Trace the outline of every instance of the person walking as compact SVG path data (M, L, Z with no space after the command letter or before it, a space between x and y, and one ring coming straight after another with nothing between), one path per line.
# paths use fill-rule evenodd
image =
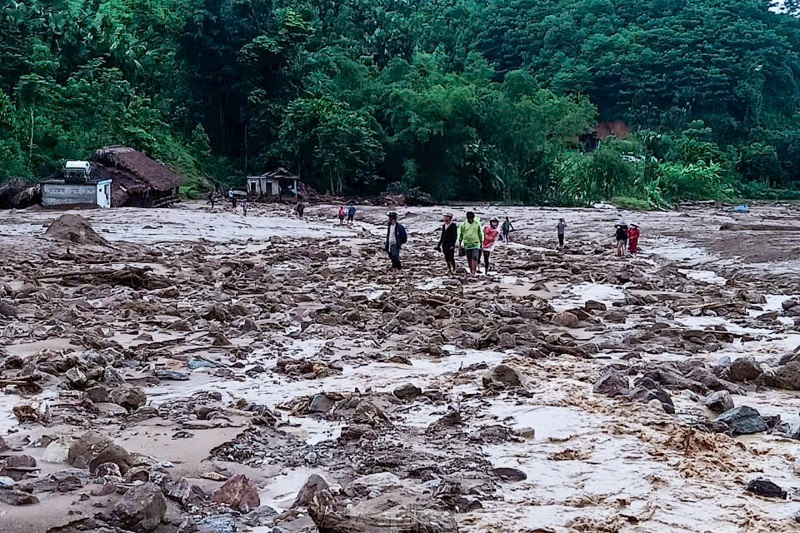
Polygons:
M453 213L445 213L443 217L443 224L441 228L439 241L436 248L437 250L443 253L449 273L453 273L456 269L455 256L455 249L458 236L458 229L455 223L453 223Z
M345 210L344 206L340 206L338 213L338 217L339 219L340 225L344 225L345 215Z
M499 238L500 232L498 228L499 224L499 220L496 216L490 219L490 224L483 228L483 239L481 249L484 260L484 273L489 274L490 259L490 255Z
M298 218L302 220L305 207L302 201L300 203L299 201L295 208L295 212L297 213Z
M243 216L246 217L247 215L248 205L247 198L244 198L242 201L242 208Z
M233 208L235 208L235 200L233 190L232 188L229 188L227 192L228 201L230 202Z
M347 210L347 221L348 225L352 225L354 221L354 218L356 213L356 209L354 205L350 204Z
M465 251L471 275L476 275L479 261L482 243L484 239L483 231L480 224L480 221L476 219L474 212L468 211L466 214L466 221L459 226L458 245Z
M397 213L392 211L387 214L388 218L387 233L385 241L385 248L391 260L392 269L397 270L401 270L402 266L400 258L401 247L407 242L407 234L405 229L397 220Z
M614 227L616 228L615 235L617 246L617 257L621 257L627 254L626 246L628 239L628 226L625 221L621 221Z
M213 210L215 206L216 200L216 194L214 191L210 192L208 197L211 208Z
M556 227L557 231L558 240L560 249L563 249L564 246L565 230L567 226L565 222L564 218L560 218L558 223Z
M636 255L638 252L638 243L641 233L638 224L632 224L628 232L629 247L629 251L631 255Z
M510 232L514 230L513 226L510 221L509 217L505 217L505 219L502 225L501 231L503 242L507 243L509 242Z

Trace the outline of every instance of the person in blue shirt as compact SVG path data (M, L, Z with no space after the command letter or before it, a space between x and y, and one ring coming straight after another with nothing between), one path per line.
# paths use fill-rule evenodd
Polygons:
M354 205L350 204L347 211L347 221L348 225L352 225L354 221L355 213L356 213L356 209Z

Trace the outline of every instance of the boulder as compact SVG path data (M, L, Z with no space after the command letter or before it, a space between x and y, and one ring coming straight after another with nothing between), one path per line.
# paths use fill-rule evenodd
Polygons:
M633 401L648 403L655 398L661 403L663 408L666 413L675 414L674 404L669 394L652 379L648 377L640 377L634 383L635 387L630 393L629 398Z
M705 406L715 413L720 414L730 410L734 408L734 403L729 392L724 390L722 391L717 391L707 396L704 402Z
M79 468L87 468L90 461L94 458L103 450L113 443L110 438L96 431L89 431L83 435L71 445L67 457L67 462L72 466Z
M114 403L130 411L132 411L146 404L147 396L141 388L130 385L125 385L111 391L110 399Z
M515 468L505 467L499 467L497 468L493 468L492 472L499 478L504 481L518 482L527 479L527 474L521 470Z
M743 357L732 361L729 370L728 379L735 382L748 382L753 381L759 377L763 372L759 364L751 357Z
M167 507L166 501L160 488L153 483L145 483L128 490L123 497L114 507L112 515L116 522L122 527L138 533L153 531L158 527L165 515Z
M5 300L0 300L0 316L11 318L16 317L20 314L19 313L16 307L9 302Z
M398 488L402 486L402 482L398 476L389 472L378 473L367 475L357 478L350 482L345 488L345 493L352 496L357 495L370 495L373 497Z
M315 395L312 399L309 406L309 411L313 413L325 413L329 411L334 407L336 401L330 398L323 393Z
M630 392L630 386L628 378L614 368L609 367L605 369L592 389L595 394L602 394L610 397L623 396L627 396Z
M422 394L422 389L410 383L397 388L393 392L394 396L402 400L410 401L414 401L418 396Z
M257 487L253 481L249 480L246 476L240 474L231 478L212 494L212 500L217 503L226 504L236 511L247 512L258 507L261 503Z
M577 327L580 321L576 315L570 312L564 312L556 314L552 317L551 322L555 324L563 327L572 328Z
M484 374L482 378L483 386L487 388L496 388L501 389L505 388L524 387L526 380L518 370L508 365L503 364L499 364Z
M85 394L93 403L108 403L110 398L110 392L108 387L104 385L99 384L86 389Z
M113 443L111 443L90 460L88 465L91 473L95 473L101 465L108 463L114 464L118 467L121 474L125 474L133 464L133 460L129 453L123 448Z
M746 487L746 491L763 497L785 499L787 498L787 491L783 489L773 482L765 478L757 478L750 481Z
M778 367L775 371L774 375L770 376L768 383L773 386L787 390L800 390L800 361L792 361L782 366Z
M4 503L8 505L17 506L30 505L39 503L38 498L27 492L13 489L9 490L4 490L0 489L0 502Z
M512 349L516 347L516 340L514 336L510 333L501 333L498 338L497 345L500 349Z
M291 506L291 508L302 507L308 506L312 501L314 496L320 491L328 488L328 484L323 478L316 474L312 474L307 480L299 492L297 497Z
M76 367L71 367L64 375L69 385L73 389L78 390L82 390L86 385L87 381L87 377L83 371Z
M587 300L584 305L584 309L588 312L596 311L603 312L607 310L607 306L604 303L592 300Z
M729 428L733 435L751 434L765 431L769 428L766 422L761 416L758 411L748 406L741 406L729 410L716 417L716 421L725 423Z

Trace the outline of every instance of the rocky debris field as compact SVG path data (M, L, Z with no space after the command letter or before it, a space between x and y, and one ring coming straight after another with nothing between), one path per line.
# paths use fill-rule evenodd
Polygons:
M288 219L284 208L254 205L248 217L198 204L163 210L114 209L64 214L38 210L8 212L0 222L0 415L0 530L10 533L135 532L271 533L464 532L774 532L800 529L800 331L799 233L792 231L798 210L792 206L759 207L742 216L710 205L663 213L621 213L614 210L476 209L480 217L509 213L518 229L493 255L496 272L481 277L447 276L442 257L434 251L439 208L400 208L411 241L403 250L404 273L391 273L382 248L384 209L360 208L354 227L339 227L333 206L311 206L307 221ZM611 227L621 217L643 226L642 255L615 259ZM554 250L555 224L560 215L569 223L565 251ZM719 247L733 233L740 245Z

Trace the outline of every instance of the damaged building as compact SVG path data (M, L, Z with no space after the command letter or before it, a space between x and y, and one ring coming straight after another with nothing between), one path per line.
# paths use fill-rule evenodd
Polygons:
M168 167L131 148L122 146L109 146L96 151L92 158L94 163L93 167L103 167L97 170L108 176L112 181L112 206L151 207L161 207L180 201L179 188L183 180L181 176Z

